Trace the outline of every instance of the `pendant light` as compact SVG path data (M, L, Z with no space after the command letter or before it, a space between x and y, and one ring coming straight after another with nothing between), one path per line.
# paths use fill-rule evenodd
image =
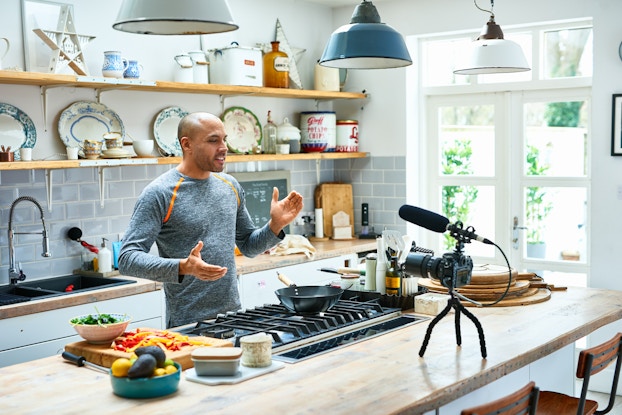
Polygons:
M480 8L474 0L475 6L480 10L490 13L489 21L485 24L479 36L470 46L469 58L462 68L454 70L455 74L470 75L500 73L521 72L530 70L526 59L520 45L512 41L504 39L503 33L499 25L496 24L494 17L494 0L491 0L491 10L487 10Z
M226 0L124 0L112 28L122 31L141 34L166 35L193 35L208 34L232 31L238 29L238 25L234 23L229 7Z
M363 0L355 9L349 25L340 26L331 36L319 62L322 66L351 69L377 69L401 67L411 65L412 61L403 38L400 33L388 25L381 22L379 14L371 1Z

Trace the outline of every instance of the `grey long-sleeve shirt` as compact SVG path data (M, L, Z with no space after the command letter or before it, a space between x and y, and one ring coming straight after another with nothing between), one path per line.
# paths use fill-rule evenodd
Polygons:
M167 312L167 327L173 327L215 317L219 313L238 310L241 306L238 291L234 249L236 244L245 256L254 257L280 242L283 235L275 236L268 226L257 229L252 221L245 205L244 190L232 176L221 173L211 173L207 180L197 180L183 175L173 168L156 179L144 189L135 206L128 228L125 232L119 258L119 270L123 274L164 282ZM229 268L224 278L212 282L202 281L190 275L179 276L179 260L188 257L191 250L201 240L205 244L200 254L205 262ZM160 257L148 254L154 242L158 249Z

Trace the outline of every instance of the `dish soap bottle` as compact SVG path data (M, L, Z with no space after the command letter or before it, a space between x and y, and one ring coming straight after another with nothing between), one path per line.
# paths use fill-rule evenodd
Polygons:
M263 131L262 148L264 153L269 154L276 154L277 132L277 126L273 122L271 118L271 111L268 111L267 118L267 124L263 127Z
M289 58L287 54L279 50L280 41L271 41L272 51L265 54L263 58L263 87L285 88L289 88Z
M112 256L111 251L107 248L106 243L107 239L102 237L102 244L98 254L98 268L99 266L98 272L102 273L111 272L112 270Z

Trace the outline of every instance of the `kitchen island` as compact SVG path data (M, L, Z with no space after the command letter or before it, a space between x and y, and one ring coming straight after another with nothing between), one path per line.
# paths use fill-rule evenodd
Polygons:
M64 362L59 355L0 369L4 387L0 402L0 413L39 413L50 411L61 414L76 413L107 413L156 414L160 413L295 414L360 414L421 413L435 409L560 350L599 328L622 318L622 292L602 289L570 288L566 291L554 292L550 300L530 306L477 308L471 309L483 326L488 354L487 360L481 357L477 330L467 318L462 318L462 348L456 345L453 317L446 317L436 325L424 357L417 355L429 323L424 322L293 364L289 364L275 372L234 385L209 386L187 381L183 373L179 390L171 396L150 400L134 400L117 397L111 391L110 381L106 375L84 367L80 368Z

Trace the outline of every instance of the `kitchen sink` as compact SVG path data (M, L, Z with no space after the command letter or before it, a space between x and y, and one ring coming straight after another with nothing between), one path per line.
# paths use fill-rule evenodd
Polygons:
M107 278L94 276L80 275L70 275L20 283L16 285L8 285L0 286L0 306L30 301L32 299L39 299L58 296L69 295L73 293L123 285L135 283L137 281L117 278Z

